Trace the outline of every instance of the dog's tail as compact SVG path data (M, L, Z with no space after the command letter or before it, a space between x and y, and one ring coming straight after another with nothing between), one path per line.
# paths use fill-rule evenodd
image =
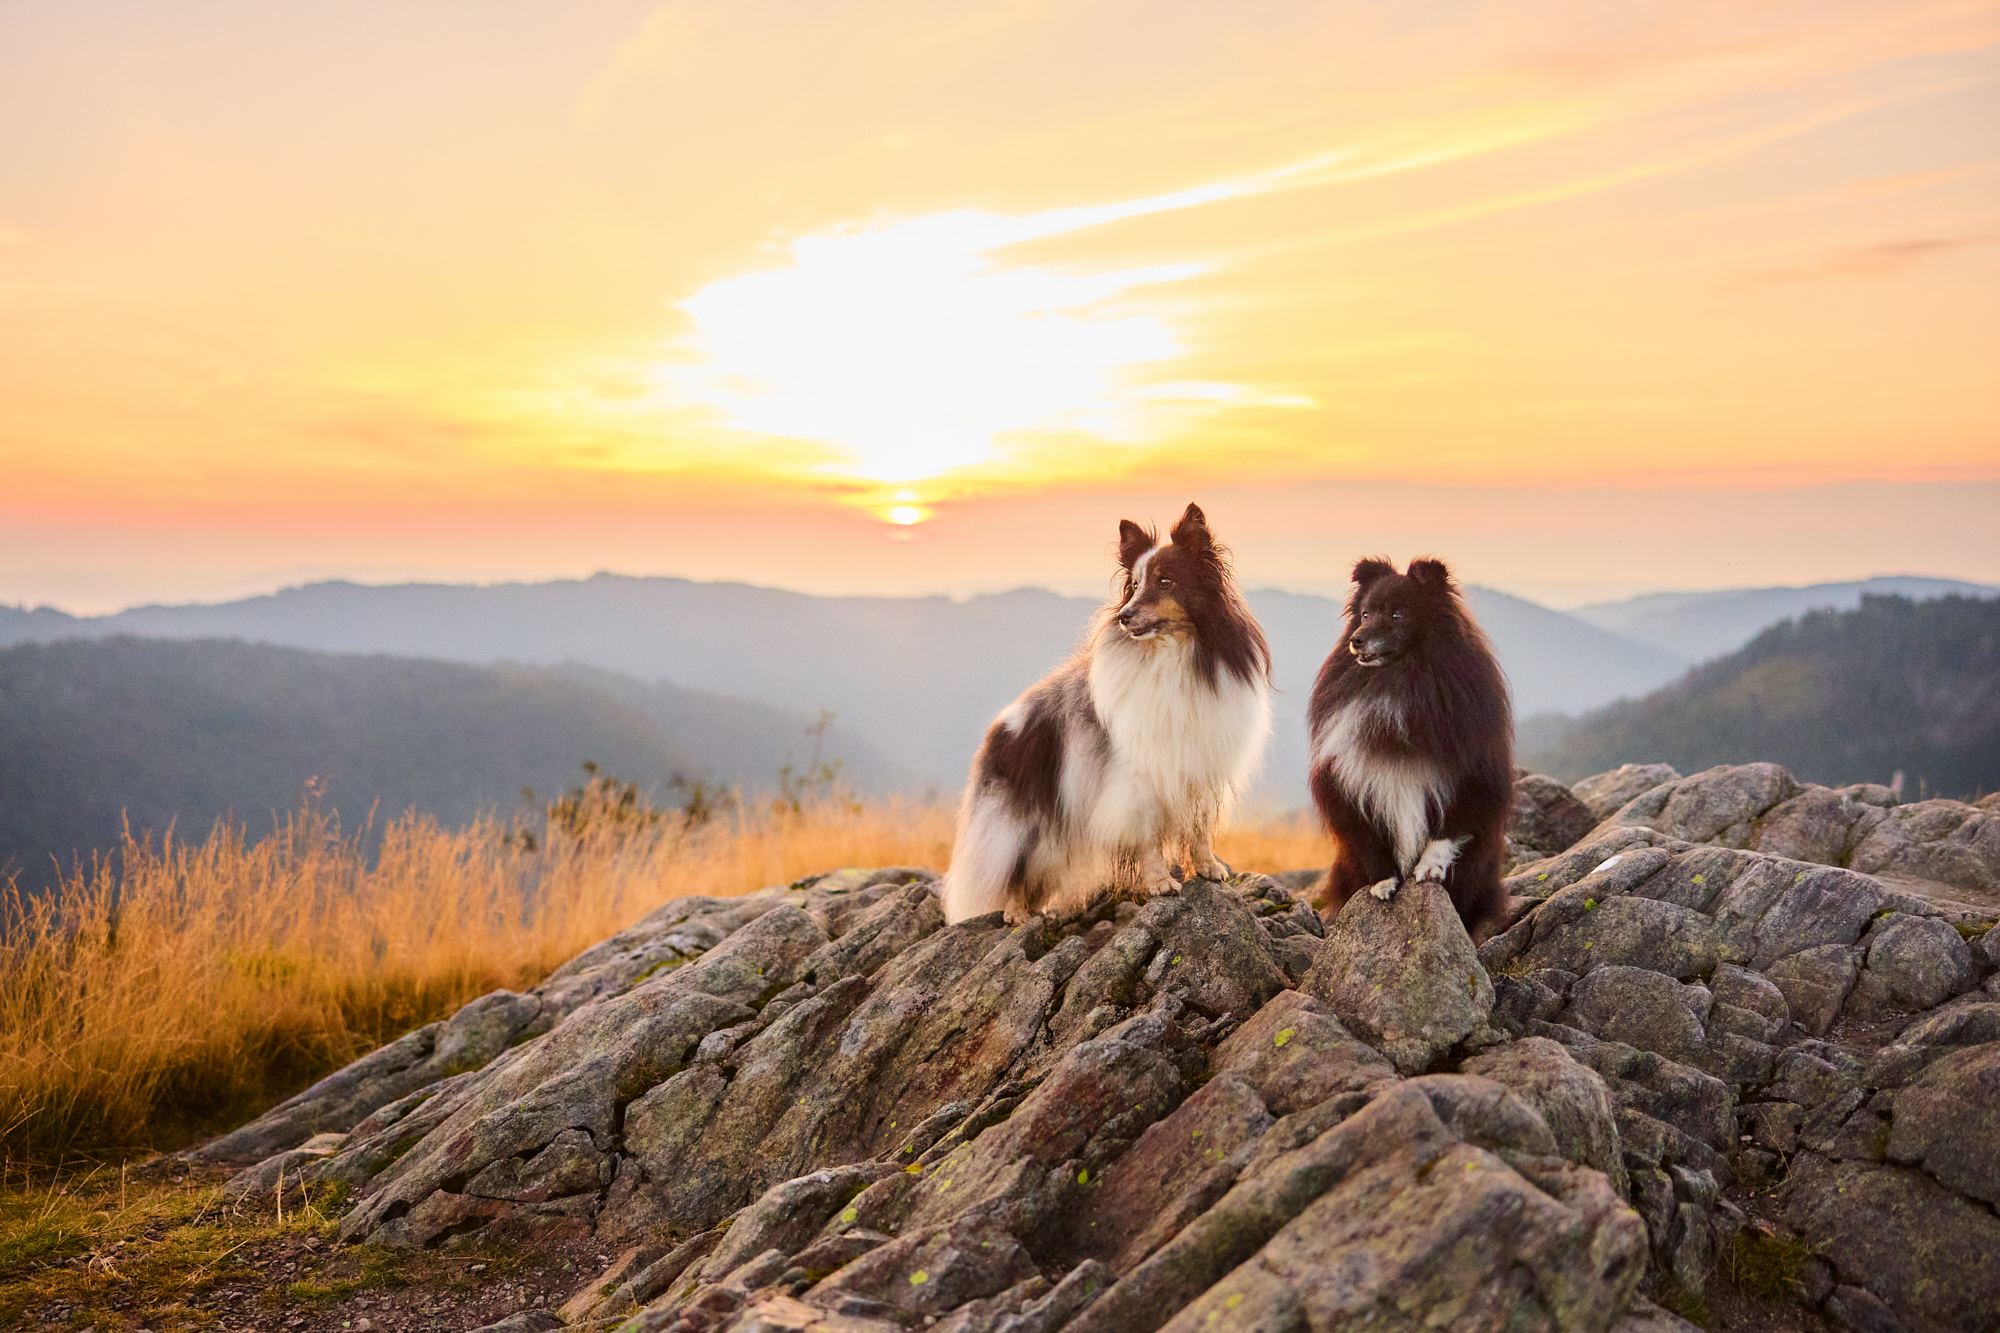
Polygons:
M951 862L944 881L943 904L947 924L954 924L1005 908L1024 875L1027 860L1034 850L1035 830L1021 826L1000 794L975 788L968 792L960 811Z

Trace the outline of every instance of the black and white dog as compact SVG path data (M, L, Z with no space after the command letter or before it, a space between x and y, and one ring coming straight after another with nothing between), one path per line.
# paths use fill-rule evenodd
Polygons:
M1512 789L1512 728L1506 682L1490 648L1439 560L1417 559L1402 576L1385 560L1367 559L1356 564L1344 633L1317 677L1308 711L1311 742L1310 784L1316 807L1336 846L1324 904L1330 914L1364 887L1386 901L1405 878L1442 882L1469 932L1502 920L1506 900L1500 878Z

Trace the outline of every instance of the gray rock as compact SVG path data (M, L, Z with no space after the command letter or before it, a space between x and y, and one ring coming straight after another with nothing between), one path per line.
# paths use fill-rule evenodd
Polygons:
M1802 867L1795 872L1791 883L1758 923L1753 967L1767 972L1773 963L1790 955L1827 946L1855 944L1872 918L1886 906L1887 894L1877 880L1835 867Z
M547 1333L563 1327L563 1320L552 1312L544 1311L529 1311L516 1314L474 1330L473 1333Z
M973 1299L995 1295L1015 1284L1040 1277L1033 1260L1011 1231L1018 1222L1004 1206L970 1210L943 1223L916 1229L867 1253L814 1286L804 1297L807 1303L833 1309L842 1295L854 1295L880 1302L903 1316L939 1315Z
M1774 1080L1768 1089L1769 1095L1792 1101L1809 1108L1817 1108L1859 1088L1862 1065L1853 1056L1827 1043L1809 1042L1788 1048L1778 1060Z
M800 1251L817 1236L832 1216L870 1184L898 1170L894 1164L869 1162L818 1171L774 1186L738 1214L699 1271L704 1280L717 1281L749 1259L771 1248L789 1256Z
M1850 800L1837 792L1822 787L1806 786L1794 796L1761 815L1745 845L1753 849L1793 860L1831 865L1845 865L1853 830L1865 814L1874 815L1873 808Z
M451 1076L483 1067L534 1020L542 1007L535 997L502 990L472 1000L447 1020L417 1029L320 1081L245 1126L211 1142L191 1155L213 1162L261 1161L278 1151L300 1145L318 1133L350 1131L374 1111Z
M1738 1120L1757 1143L1774 1151L1788 1154L1796 1149L1800 1130L1804 1119L1804 1108L1793 1102L1777 1101L1742 1105L1738 1109Z
M544 1037L514 1051L461 1097L448 1119L427 1134L420 1145L388 1166L342 1224L344 1237L365 1237L396 1213L404 1218L397 1234L414 1245L433 1237L410 1219L446 1180L472 1177L495 1161L541 1148L566 1129L587 1129L595 1141L612 1139L622 1107L687 1060L699 1040L716 1027L752 1013L747 1002L796 980L798 966L826 937L797 907L783 907L761 914L695 962L667 972L622 994L581 1009ZM452 1211L440 1201L438 1217ZM460 1225L460 1217L438 1228Z
M1635 1296L1623 1315L1613 1327L1613 1333L1698 1333L1698 1327L1642 1297Z
M1704 1029L1684 994L1690 989L1666 975L1638 967L1611 965L1586 974L1571 990L1563 1021L1592 1034L1654 1052L1682 1063L1699 1064L1706 1044Z
M294 1187L303 1187L307 1182L306 1169L319 1163L342 1145L345 1136L329 1133L316 1136L300 1147L275 1154L264 1161L237 1173L223 1187L223 1196L236 1204L259 1202L269 1196L274 1203L281 1188L290 1196Z
M1864 1286L1887 1303L1906 1326L1916 1330L1985 1329L1992 1326L1992 1312L2000 1308L2000 1265L1991 1260L2000 1250L2000 1222L1991 1211L1948 1190L1919 1170L1861 1162L1831 1162L1815 1153L1799 1153L1779 1194L1785 1220L1830 1262L1841 1284Z
M1784 1035L1792 1016L1783 991L1762 974L1725 962L1716 969L1710 983L1710 988L1718 1005L1756 1015L1760 1031L1744 1031L1743 1035L1750 1036L1767 1043L1774 1042Z
M1513 801L1505 835L1517 846L1543 857L1564 851L1588 834L1601 818L1566 787L1552 778L1543 775L1517 772L1513 787Z
M1957 931L1940 919L1892 913L1872 930L1867 943L1866 968L1884 982L1891 1004L1906 1010L1928 1010L1973 985L1977 979L1972 953Z
M1493 987L1442 885L1420 882L1405 884L1386 905L1366 892L1350 898L1329 928L1315 965L1299 989L1326 1005L1357 1037L1384 1053L1402 1072L1419 1072L1485 1022L1493 1007Z
M1210 1175L1269 1129L1274 1120L1249 1080L1238 1072L1221 1072L1163 1120L1152 1123L1113 1166L1090 1181L1071 1219L1074 1250L1106 1262L1111 1272L1126 1272L1215 1200L1228 1182Z
M1160 970L1151 980L1152 988L1177 994L1206 1012L1246 1017L1291 984L1289 978L1271 960L1256 920L1238 896L1222 886L1203 880L1190 880L1179 894L1152 900L1140 912L1134 922L1160 942L1153 958Z
M502 1158L486 1166L465 1185L464 1192L477 1197L540 1203L558 1197L599 1192L611 1183L612 1163L608 1155L596 1149L588 1132L566 1129L529 1155Z
M1300 1148L1273 1157L1120 1281L1069 1325L1068 1333L1143 1333L1156 1328L1269 1327L1305 1327L1311 1312L1346 1290L1350 1308L1365 1308L1376 1298L1402 1310L1458 1310L1455 1327L1485 1327L1487 1319L1513 1313L1518 1327L1607 1327L1641 1275L1642 1228L1599 1174L1551 1160L1543 1178L1559 1192L1546 1194L1487 1151L1459 1141L1439 1117L1425 1088L1403 1083L1383 1091L1373 1102Z
M1853 1286L1837 1286L1825 1299L1825 1309L1835 1322L1857 1333L1904 1333L1904 1325L1883 1301L1865 1288Z
M1634 1145L1623 1127L1623 1112L1638 1112L1695 1142L1720 1152L1729 1149L1735 1132L1734 1096L1728 1083L1703 1071L1621 1042L1595 1039L1574 1029L1550 1024L1548 1034L1561 1042L1575 1059L1598 1073L1621 1108L1621 1142L1628 1151Z
M1655 788L1631 800L1605 819L1605 823L1649 827L1678 840L1697 843L1714 841L1723 846L1747 847L1759 817L1798 793L1798 785L1786 770L1773 763L1723 765Z
M1887 1144L1887 1158L1902 1165L1918 1165L1943 1184L1992 1205L2000 1206L2000 1044L1988 1044L1955 1051L1929 1065L1915 1081L1895 1095L1893 1126Z
M1830 944L1782 957L1763 970L1768 980L1782 993L1795 1023L1814 1037L1824 1036L1831 1027L1854 985L1858 970L1856 950L1837 944Z
M1711 918L1671 903L1633 895L1619 895L1593 875L1553 896L1515 930L1529 929L1530 941L1516 956L1521 965L1583 973L1610 962L1644 968L1674 977L1695 976L1712 970L1720 960L1720 932ZM1666 855L1655 852L1663 863Z
M1834 789L1836 794L1855 803L1887 810L1901 803L1900 798L1891 787L1882 784L1858 783Z
M1900 1033L1897 1041L1904 1045L1946 1047L1967 1046L2000 1041L2000 1000L1980 1000L1952 1005L1916 1020Z
M1574 1060L1562 1046L1546 1039L1529 1037L1468 1059L1461 1066L1462 1073L1484 1077L1505 1085L1538 1113L1553 1135L1557 1154L1571 1161L1603 1172L1622 1196L1628 1188L1617 1129L1616 1105L1600 1074Z
M1889 809L1856 845L1849 863L1855 869L1870 873L1904 875L1962 888L1991 891L2000 885L2000 813L1953 801L1931 800Z
M1625 764L1616 769L1585 778L1570 786L1571 793L1588 808L1596 820L1602 821L1635 798L1666 784L1678 781L1682 776L1668 764Z
M1286 991L1277 997L1216 1048L1210 1064L1219 1073L1241 1073L1274 1115L1289 1115L1342 1093L1366 1091L1397 1080L1396 1070L1377 1050L1355 1039L1318 1001L1297 991Z

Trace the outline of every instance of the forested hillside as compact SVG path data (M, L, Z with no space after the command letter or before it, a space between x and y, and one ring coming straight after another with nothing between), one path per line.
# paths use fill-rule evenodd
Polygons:
M1641 699L1613 704L1585 716L1557 740L1522 762L1568 781L1627 762L1667 762L1687 774L1718 764L1769 760L1786 766L1801 780L1834 785L1864 781L1886 783L1900 770L1908 800L1923 794L1964 797L2000 789L2000 601L1952 596L1918 603L1900 596L1870 597L1852 612L1817 611L1769 628L1742 648Z
M257 832L301 800L307 779L322 779L325 800L353 827L377 804L390 815L413 806L450 824L483 809L519 810L525 785L548 797L581 780L586 759L669 800L674 778L772 788L783 764L804 769L816 747L805 715L724 696L647 683L588 668L481 667L390 656L344 656L229 641L118 639L21 645L0 652L0 876L10 864L29 888L49 881L54 863L114 845L126 816L133 827L203 837L217 818L232 816ZM835 726L817 741L824 759L842 759L844 775L865 791L910 787L911 775L854 735Z

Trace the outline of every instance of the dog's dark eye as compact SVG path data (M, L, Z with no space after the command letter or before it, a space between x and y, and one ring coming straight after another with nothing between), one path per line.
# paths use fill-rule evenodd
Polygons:
M1168 587L1173 586L1173 580L1161 574L1158 579L1159 586L1164 587Z
M1400 621L1404 618L1403 612L1399 610L1392 613L1392 619Z

